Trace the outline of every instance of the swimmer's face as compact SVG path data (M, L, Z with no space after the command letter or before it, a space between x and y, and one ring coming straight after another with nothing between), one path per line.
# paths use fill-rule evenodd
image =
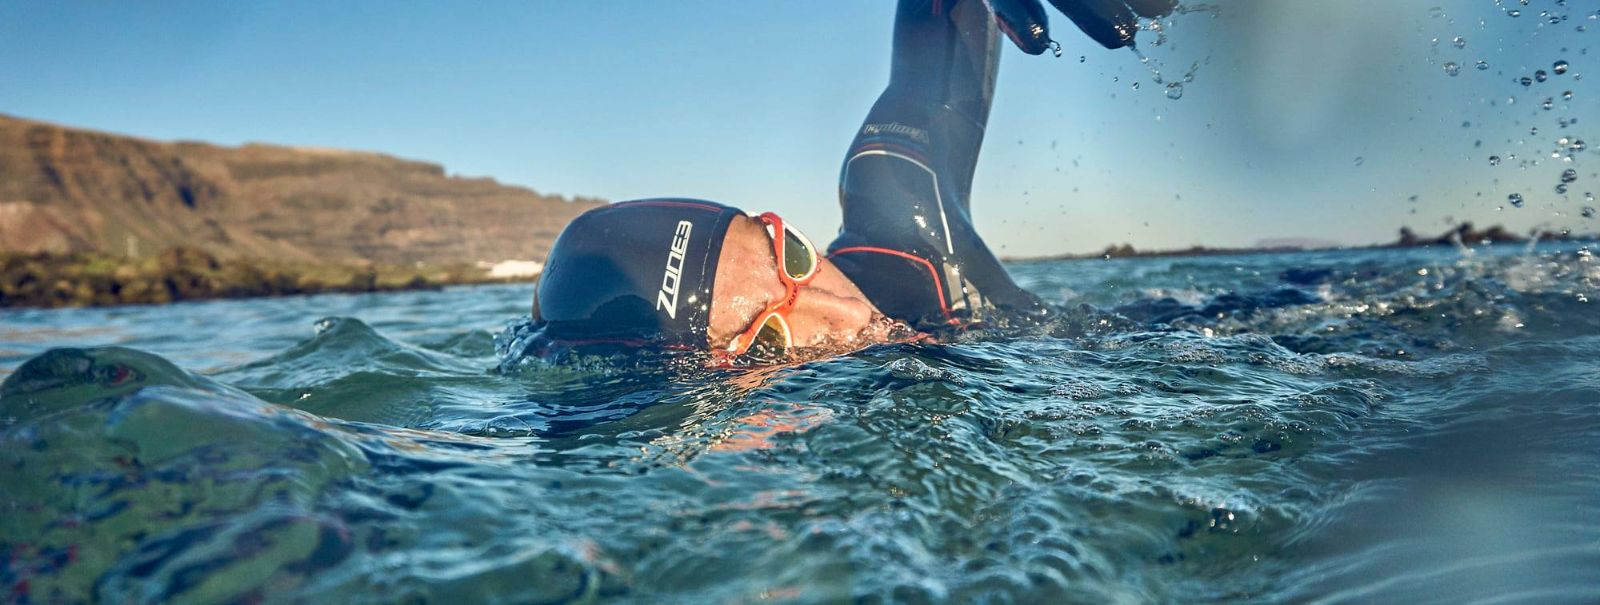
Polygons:
M779 278L773 243L762 220L742 215L734 218L728 228L720 254L713 290L708 332L709 345L715 350L725 349L733 339L751 326L756 316L786 295L785 283ZM851 351L872 344L888 341L896 323L885 317L840 270L818 252L819 264L815 279L799 288L793 309L787 317L797 356L825 355Z

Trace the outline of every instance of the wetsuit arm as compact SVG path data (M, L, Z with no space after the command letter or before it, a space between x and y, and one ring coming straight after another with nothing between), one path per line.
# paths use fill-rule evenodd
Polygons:
M972 226L969 199L972 179L990 107L998 62L999 40L995 20L987 5L979 0L902 0L897 7L891 79L851 144L842 169L840 192L844 219L840 234L830 247L830 257L886 314L912 322L958 323L986 319L1000 311L1016 314L1040 314L1046 308L1036 297L1017 286Z

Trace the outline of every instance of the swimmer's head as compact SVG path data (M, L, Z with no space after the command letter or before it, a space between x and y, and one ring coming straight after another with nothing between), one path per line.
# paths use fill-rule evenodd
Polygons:
M729 222L741 214L737 209L701 200L656 199L617 203L591 210L574 219L564 230L551 249L533 300L532 318L543 323L547 334L555 339L576 342L596 341L631 342L698 348L706 347L712 294L720 252Z
M582 214L565 228L550 252L533 300L533 319L543 324L546 339L567 344L611 344L725 351L775 307L782 307L791 348L837 352L887 340L894 327L846 277L805 240L803 245L814 258L814 273L790 295L793 282L780 276L771 222L713 202L682 199L650 199L613 204Z

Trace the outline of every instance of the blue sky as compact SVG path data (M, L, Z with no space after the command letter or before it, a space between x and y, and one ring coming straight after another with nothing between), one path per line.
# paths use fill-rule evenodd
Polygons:
M782 213L822 241L838 226L836 180L845 145L887 79L892 2L855 0L775 1L416 3L370 2L89 3L17 0L0 3L0 113L141 136L236 144L248 141L373 150L442 163L451 173L490 177L547 192L621 199L661 195L702 197ZM1572 153L1571 140L1600 141L1600 71L1594 70L1600 13L1592 2L1452 0L1425 3L1378 0L1228 0L1166 20L1166 43L1144 36L1146 64L1132 52L1095 48L1057 14L1052 23L1066 55L1029 57L1007 46L973 202L979 228L1003 255L1093 251L1118 241L1145 248L1251 244L1266 237L1305 237L1357 244L1391 240L1400 224L1435 233L1454 221L1597 231L1600 220L1580 217L1585 192L1600 192L1596 146ZM1181 99L1168 99L1150 70L1179 75L1197 65ZM1516 79L1569 61L1568 72L1524 88ZM1554 190L1567 168L1577 176L1565 195ZM1523 208L1506 203L1511 192L1525 196ZM1551 157L1563 137L1568 151Z

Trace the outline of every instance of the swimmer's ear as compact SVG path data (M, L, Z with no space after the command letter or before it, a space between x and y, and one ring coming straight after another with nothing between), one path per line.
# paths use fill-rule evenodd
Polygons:
M1037 55L1042 53L1052 45L1048 33L1048 18L1038 0L989 0L988 3L1001 29L1019 49L1031 55Z

